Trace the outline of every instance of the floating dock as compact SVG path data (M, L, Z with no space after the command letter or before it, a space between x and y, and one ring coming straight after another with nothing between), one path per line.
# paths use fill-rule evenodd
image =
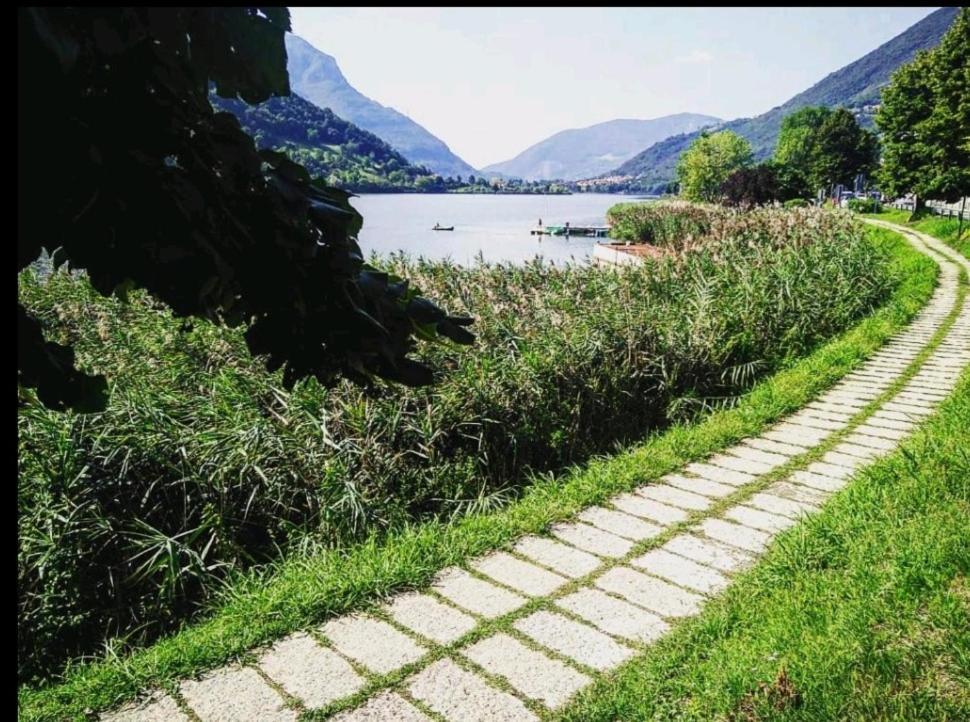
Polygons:
M598 243L593 247L592 260L595 265L606 266L616 266L639 265L644 257L658 258L664 256L664 251L650 244L634 243Z
M551 225L534 228L530 232L531 235L571 236L592 237L603 238L608 237L609 230L609 226L594 226Z

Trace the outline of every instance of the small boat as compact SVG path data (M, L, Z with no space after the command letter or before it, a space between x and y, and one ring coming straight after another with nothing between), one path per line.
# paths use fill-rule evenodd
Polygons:
M436 224L432 229L432 230L439 231L452 231L454 230L454 226L449 226L447 227Z

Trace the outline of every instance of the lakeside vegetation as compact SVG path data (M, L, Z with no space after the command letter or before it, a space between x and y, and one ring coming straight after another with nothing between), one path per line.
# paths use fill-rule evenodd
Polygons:
M755 435L782 415L793 412L864 359L913 317L931 295L937 272L935 264L891 232L870 228L867 235L891 257L891 274L898 282L888 303L845 334L752 388L734 408L717 411L695 423L679 423L626 451L569 468L560 473L533 477L520 499L496 509L485 509L403 528L345 550L336 549L292 556L280 566L272 565L263 574L256 569L217 592L209 604L213 613L144 649L127 652L121 639L110 644L105 658L68 668L63 679L53 677L50 684L20 687L20 702L25 720L51 720L79 716L84 709L104 709L144 689L217 666L259 644L375 601L398 589L425 585L438 569L478 555L526 533L542 532L551 522L568 518L584 507L647 482L749 435Z
M762 210L733 215L696 244L641 268L612 273L589 267L483 265L473 268L392 258L389 266L451 306L477 315L480 342L473 354L442 346L428 348L422 358L444 372L438 384L427 389L378 388L367 390L345 382L331 391L309 381L286 393L279 377L248 355L241 332L198 321L190 331L150 297L134 293L130 305L95 293L84 279L57 272L44 285L27 273L21 280L21 302L61 339L72 343L83 366L112 378L111 403L102 414L77 416L30 405L19 412L20 542L20 648L22 675L45 676L73 655L93 651L105 635L129 635L132 643L150 639L205 606L227 578L254 565L350 542L421 519L459 516L516 498L530 476L607 450L697 411L729 403L755 380L836 333L884 301L894 282L885 257L846 212ZM686 211L670 206L664 212L676 217Z

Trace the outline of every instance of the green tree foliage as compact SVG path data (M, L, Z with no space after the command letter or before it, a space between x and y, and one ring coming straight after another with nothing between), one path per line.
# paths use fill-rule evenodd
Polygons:
M752 158L751 147L747 140L730 131L722 131L714 134L703 133L681 157L677 167L681 195L688 200L712 202L719 197L722 184L733 171L748 166Z
M779 170L782 183L790 198L812 195L814 186L811 170L817 151L818 130L831 111L827 108L810 106L791 113L783 119L773 159Z
M825 187L835 184L851 185L855 176L859 174L871 174L878 160L878 144L875 134L861 127L851 113L842 107L830 112L819 128L817 138L817 153L811 165L811 178L815 187Z
M839 183L849 185L858 173L872 173L877 160L878 146L875 135L860 126L850 111L842 108L834 110L820 106L803 108L784 118L774 156L782 196L786 198L802 197L812 195L816 189Z
M721 187L722 202L726 205L749 209L756 206L769 204L780 198L779 182L775 167L769 163L764 163L753 167L737 169L728 176Z
M882 94L882 104L876 117L876 124L882 133L883 155L879 178L884 191L895 196L914 191L918 196L952 201L970 194L970 9L963 7L936 49L919 53L913 61L899 68Z
M284 34L290 27L288 10L276 7L178 8L31 8L18 10L18 270L37 258L42 248L57 249L55 261L85 269L95 290L106 295L140 285L170 306L176 314L247 325L246 340L251 354L264 355L270 371L283 367L284 385L309 376L328 384L341 375L365 382L376 376L412 384L431 383L432 369L410 358L417 337L472 343L468 319L449 316L401 279L366 266L355 237L362 220L347 202L348 193L312 183L306 170L275 151L257 150L232 113L214 113L207 96L212 82L218 95L254 103L289 93ZM21 309L18 330L19 382L34 387L43 403L91 408L104 404L104 380L74 372L70 350L44 341L40 325Z

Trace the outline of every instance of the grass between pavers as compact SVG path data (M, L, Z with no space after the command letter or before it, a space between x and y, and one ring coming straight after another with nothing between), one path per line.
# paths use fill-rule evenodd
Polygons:
M536 532L618 492L637 486L760 430L784 414L794 411L857 365L914 316L931 295L937 272L935 264L888 230L870 229L872 235L889 246L902 281L888 304L843 335L756 386L734 409L714 413L695 424L676 426L627 451L554 476L540 477L520 500L495 513L466 516L452 524L432 523L411 527L378 542L375 538L350 549L283 563L270 578L254 578L235 587L212 616L142 650L68 668L61 683L19 690L20 716L26 720L83 718L85 710L103 710L135 696L139 691L216 667L253 647L376 600L397 590L427 584L440 568L463 561L527 533Z
M580 695L557 719L579 722L658 719L709 720L970 720L970 553L970 373L965 371L957 388L922 429L889 456L858 474L821 512L778 536L761 563L739 576L728 591L638 659Z
M970 259L970 221L965 220L963 224L962 237L957 241L959 225L958 219L932 215L926 216L914 222L908 222L911 215L909 211L894 209L887 209L877 214L862 214L862 217L892 222L927 234L942 241L966 257Z

